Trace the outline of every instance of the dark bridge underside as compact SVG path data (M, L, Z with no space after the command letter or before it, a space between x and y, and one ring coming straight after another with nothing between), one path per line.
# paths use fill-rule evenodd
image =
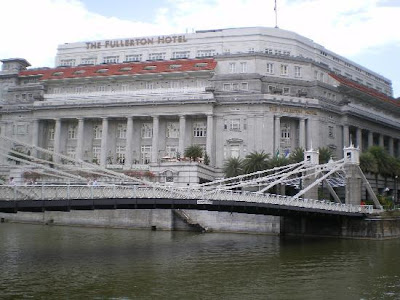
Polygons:
M264 203L257 203L230 201L225 200L221 201L216 200L208 201L193 199L160 199L156 198L152 199L146 198L117 198L115 199L84 199L62 200L24 200L10 201L0 200L0 212L11 213L16 213L20 211L34 212L53 211L87 210L108 209L172 209L201 210L255 214L282 216L298 216L333 217L342 216L360 218L366 217L364 213L356 213L332 211L325 210Z

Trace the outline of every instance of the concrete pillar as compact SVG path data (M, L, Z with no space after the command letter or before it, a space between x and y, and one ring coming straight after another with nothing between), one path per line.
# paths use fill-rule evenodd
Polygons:
M372 131L368 131L368 148L372 146L373 146L373 133Z
M391 137L389 137L389 154L392 156L394 156L394 139Z
M300 118L299 123L299 147L305 149L306 149L306 139L305 124L305 120L304 118Z
M383 148L384 146L384 136L385 135L381 134L379 136L379 146Z
M343 144L344 148L347 147L349 147L350 143L350 136L349 127L348 125L344 125L343 128Z
M361 152L362 150L362 129L358 127L356 131L356 144L355 146L359 148Z
M213 165L214 165L214 150L213 152L214 144L214 138L213 140L214 134L214 120L213 115L209 114L208 116L207 114L207 126L206 145L206 152L210 159L210 164Z
M276 155L277 152L280 151L280 141L281 137L280 120L280 116L275 116L274 131L274 151L273 155Z
M312 148L312 138L311 123L311 119L307 119L306 128L306 149L304 150L308 150Z
M359 156L360 152L357 148L351 147L347 147L349 148L344 148L345 168L346 179L345 196L345 204L359 205L361 204L362 182L361 176L359 172Z
M152 147L152 151L151 162L153 163L157 163L158 159L158 147L159 129L159 116L153 116L153 128Z
M308 167L315 166L319 164L319 152L315 150L311 149L307 149L309 150L304 151L304 158L305 162ZM318 185L316 185L305 193L303 197L309 199L313 199L317 200L318 198ZM303 179L302 185L301 189L303 190L315 182L316 179L315 176L310 176ZM315 171L311 170L304 173L307 174L305 175L311 174Z
M55 124L54 139L54 152L56 153L60 153L61 151L61 118L60 120L59 118L55 120ZM61 159L60 157L56 156L57 157L53 157L53 161L57 163L60 163Z
M83 160L83 153L84 135L84 119L82 118L78 118L78 122L77 137L77 141L76 158L79 160Z
M179 138L178 151L181 157L183 157L186 145L185 143L186 131L186 117L185 115L181 115L179 119Z
M34 119L32 123L32 142L31 140L32 146L39 146L39 121L38 119ZM34 157L38 157L38 153L37 149L33 148L31 154Z
M108 126L108 118L106 117L105 116L102 120L102 132L101 147L100 166L102 167L106 167L107 161L107 156L108 154L107 150Z
M133 117L131 116L129 117L127 117L127 126L126 145L125 163L125 167L126 166L130 168L133 162Z

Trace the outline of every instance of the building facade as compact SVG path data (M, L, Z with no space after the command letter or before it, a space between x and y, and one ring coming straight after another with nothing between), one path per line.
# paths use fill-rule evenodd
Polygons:
M373 145L382 145L392 155L400 157L400 102L392 97L391 81L382 76L332 52L304 37L278 28L239 28L203 31L187 34L63 44L59 46L56 61L57 67L29 69L29 63L24 59L3 59L0 75L0 133L7 136L78 159L121 170L150 170L163 181L179 184L194 183L222 176L223 163L231 157L243 157L254 151L264 151L271 154L288 155L297 147L306 148L330 147L338 159L342 157L342 149L352 143L364 150ZM200 145L210 158L210 164L199 169L193 180L185 181L182 171L189 168L183 158L184 150L191 145ZM7 158L1 157L3 169L7 169Z

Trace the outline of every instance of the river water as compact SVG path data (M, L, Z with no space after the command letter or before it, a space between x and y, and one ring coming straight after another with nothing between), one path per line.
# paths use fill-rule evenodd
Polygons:
M274 236L234 234L146 231L118 229L88 228L2 223L0 227L0 299L400 299L400 240L375 241L365 240L316 239L284 238Z

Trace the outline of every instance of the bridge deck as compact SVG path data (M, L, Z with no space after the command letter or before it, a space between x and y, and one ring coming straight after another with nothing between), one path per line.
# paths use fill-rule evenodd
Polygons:
M121 185L92 186L82 185L34 185L32 186L0 186L0 211L7 212L56 210L67 211L73 209L151 209L157 208L164 209L172 209L176 208L235 212L256 214L283 215L296 213L335 216L339 215L357 217L361 217L374 212L373 206L358 206L342 204L326 201L298 198L287 196L249 192L238 192L213 189L214 190L204 189L182 188L164 186L154 187L145 187L134 185L129 186Z

